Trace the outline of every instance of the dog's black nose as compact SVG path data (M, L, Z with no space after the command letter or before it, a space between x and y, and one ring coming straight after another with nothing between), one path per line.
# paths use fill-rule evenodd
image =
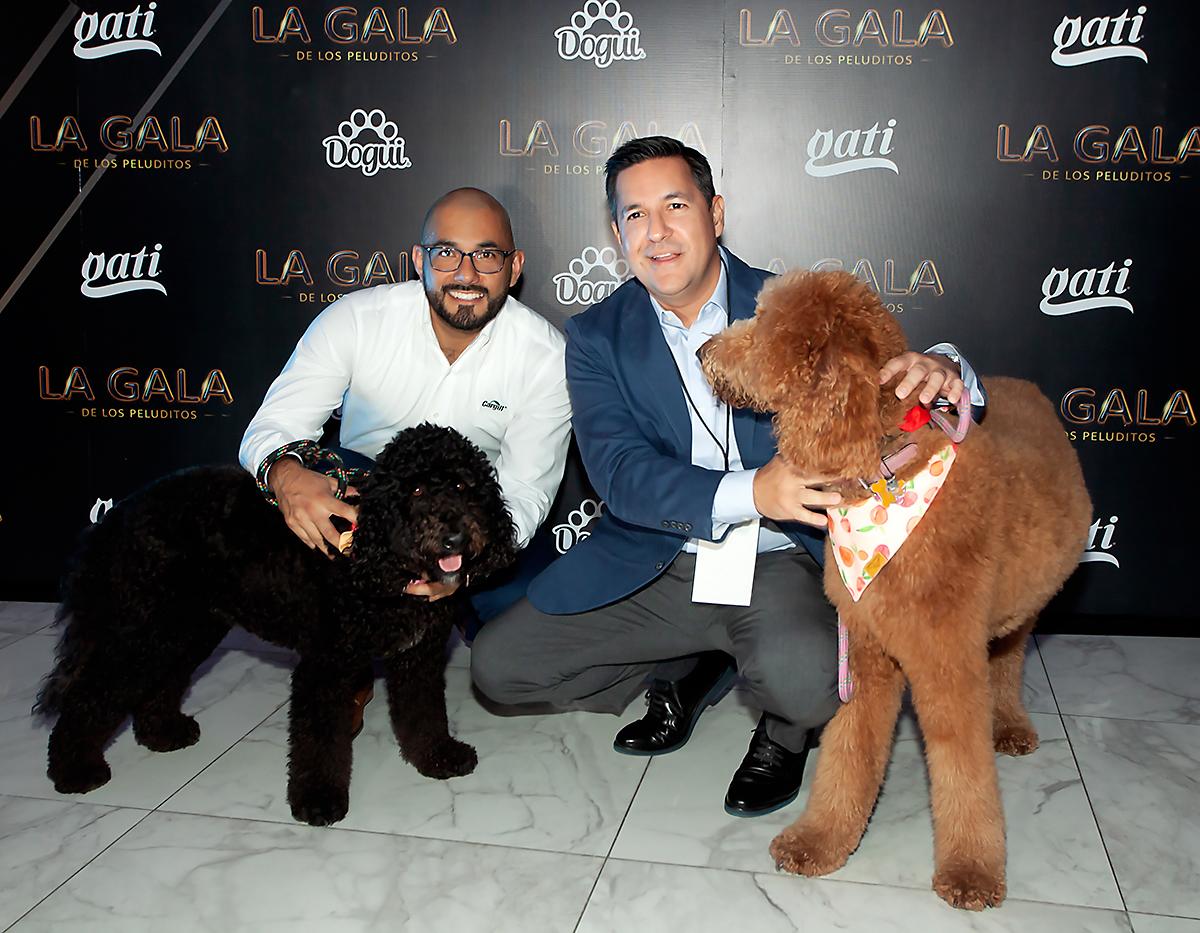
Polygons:
M461 551L465 536L460 532L455 532L446 536L442 542L442 549L447 553L456 553Z

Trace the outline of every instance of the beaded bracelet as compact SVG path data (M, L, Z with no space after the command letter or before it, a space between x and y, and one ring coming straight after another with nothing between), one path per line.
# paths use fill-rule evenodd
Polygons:
M285 456L293 456L298 457L305 468L315 470L324 463L324 467L317 471L333 477L337 480L337 490L333 493L338 500L344 499L348 485L362 480L368 475L367 471L357 468L346 468L343 460L335 451L321 448L315 441L304 439L287 443L266 456L260 465L255 478L260 493L274 506L278 507L278 501L271 492L266 480L271 467Z

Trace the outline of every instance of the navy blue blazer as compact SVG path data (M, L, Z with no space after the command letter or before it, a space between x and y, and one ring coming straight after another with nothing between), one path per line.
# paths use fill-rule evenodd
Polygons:
M544 570L530 585L527 596L540 611L553 614L578 613L617 601L661 575L691 537L713 540L711 515L715 492L725 473L691 465L691 422L676 368L645 286L633 278L600 303L567 321L566 369L573 412L573 428L590 481L606 505L606 512L590 526L590 534ZM770 415L735 409L732 422L744 469L763 466L777 452ZM758 292L770 273L750 267L726 250L729 311L731 320L753 317ZM780 523L780 529L822 561L824 532L801 523Z

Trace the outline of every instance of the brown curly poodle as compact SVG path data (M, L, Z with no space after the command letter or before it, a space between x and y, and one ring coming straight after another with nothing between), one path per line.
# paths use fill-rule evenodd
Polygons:
M848 631L854 692L825 729L814 783L804 815L775 838L770 848L779 868L815 877L841 868L861 840L882 782L906 678L923 734L930 780L935 842L934 891L955 907L978 909L999 904L1005 896L1005 829L993 753L1030 754L1039 742L1020 697L1025 646L1038 614L1071 574L1084 546L1092 510L1079 463L1047 398L1029 381L989 376L987 415L953 451L946 431L932 423L914 428L911 400L901 401L877 379L883 363L908 348L900 327L872 291L849 273L792 273L769 282L760 293L755 319L734 324L704 350L704 368L718 395L732 404L773 412L781 457L809 475L843 477L831 485L851 505L877 496L863 487L889 474L882 458L897 466L892 487L878 486L878 500L867 512L886 522L886 493L911 502L929 470L941 474L925 516L913 524L904 546L861 568L853 547L825 546L825 589ZM835 535L843 512L831 509L830 526Z
M352 695L371 659L383 661L392 728L403 755L421 774L438 779L471 773L477 763L475 749L449 736L445 700L445 645L466 587L435 603L404 594L405 583L418 577L445 583L470 582L502 568L515 560L514 528L493 469L483 452L453 429L425 424L401 431L382 451L371 474L360 484L359 518L348 553L330 559L304 546L258 492L254 478L235 466L198 467L166 476L122 501L87 534L66 583L58 621L65 624L55 668L46 678L35 711L58 718L48 742L48 775L60 793L87 793L110 780L104 746L129 715L139 744L164 753L193 745L201 735L197 722L179 709L194 672L235 624L301 655L292 677L289 725L288 800L295 819L318 826L336 822L347 813L351 763Z

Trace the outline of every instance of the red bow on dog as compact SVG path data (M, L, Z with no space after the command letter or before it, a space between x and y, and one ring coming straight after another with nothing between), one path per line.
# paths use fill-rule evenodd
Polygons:
M914 405L906 414L899 426L902 431L907 432L912 432L927 424L930 420L930 414L929 410L920 405Z

